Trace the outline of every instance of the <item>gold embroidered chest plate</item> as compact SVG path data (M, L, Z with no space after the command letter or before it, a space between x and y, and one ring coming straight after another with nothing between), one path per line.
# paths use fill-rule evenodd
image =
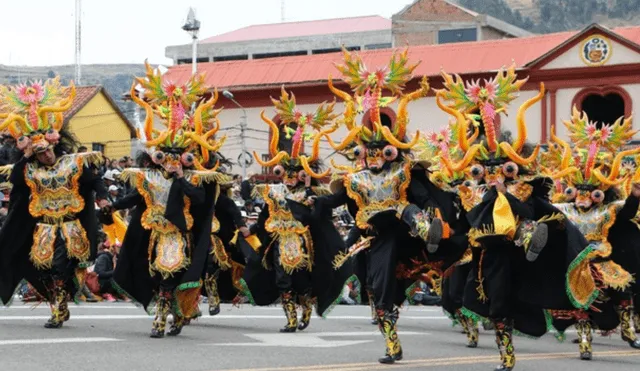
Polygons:
M57 162L51 167L40 166L34 162L28 163L25 168L25 181L31 191L31 199L29 205L30 214L35 218L46 217L55 219L59 219L69 215L78 213L83 210L85 204L84 200L79 193L79 179L83 171L83 161L80 156L72 155L66 155L59 158Z
M392 163L390 169L377 174L367 170L356 172L349 174L345 177L345 185L348 196L355 201L358 207L358 211L356 215L356 223L360 229L364 229L368 227L368 221L375 215L381 212L388 211L394 211L400 215L408 204L407 197L407 191L411 178L410 173L411 163L407 162L401 163Z
M606 240L609 230L614 223L616 214L624 204L624 201L619 201L606 205L601 205L597 207L593 207L585 211L580 210L572 203L554 204L561 212L565 214L567 218L577 226L581 233L583 233L588 241L593 242Z
M304 195L304 191L292 193L284 184L273 184L265 187L263 193L263 197L269 208L269 217L265 224L265 229L271 233L280 233L286 231L291 231L297 234L303 234L307 229L298 221L294 218L288 207L286 200L288 197L296 201L300 198L299 192Z
M173 178L166 178L161 171L150 169L135 169L136 182L135 186L144 199L147 207L142 216L142 224L145 229L150 230L155 230L159 232L173 232L177 231L177 227L164 217L169 196L169 193L174 180ZM190 205L190 201L188 197L184 196L184 213L188 230L190 230L193 224L193 218L189 211Z

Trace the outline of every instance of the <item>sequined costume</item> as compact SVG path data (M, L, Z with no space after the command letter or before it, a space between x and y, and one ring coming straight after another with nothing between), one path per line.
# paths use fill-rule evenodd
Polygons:
M463 310L463 298L466 284L472 268L472 252L468 242L467 234L470 228L465 214L471 209L482 192L481 188L477 187L476 180L463 171L453 172L443 165L440 159L441 155L454 159L461 160L464 155L457 144L459 125L455 122L450 122L447 127L439 131L430 133L420 140L417 150L419 158L430 158L434 161L429 171L430 181L453 198L449 201L454 208L450 211L456 214L450 218L449 228L454 231L455 237L449 240L463 246L464 252L461 258L440 273L442 282L441 286L442 308L454 322L462 327L467 337L467 346L471 348L477 347L479 339L478 321L475 316L469 315ZM476 126L474 136L469 139L472 143L480 133Z
M562 151L559 165L553 173L563 184L563 202L555 205L576 225L590 243L571 264L566 277L567 294L577 310L571 311L549 311L555 318L555 325L562 331L574 322L581 335L579 341L581 359L588 359L592 357L591 337L590 333L593 326L605 331L614 330L620 323L622 339L634 348L640 349L640 342L632 328L633 316L633 291L631 286L637 271L626 271L625 267L632 270L638 266L636 253L627 249L629 242L640 238L640 231L636 228L630 228L632 219L637 215L640 201L632 190L624 200L620 200L621 184L634 174L620 175L622 160L627 156L637 155L640 149L620 150L634 135L630 119L620 119L612 125L603 124L599 129L585 114L574 108L571 120L565 121L574 149L566 142L552 134L552 140Z
M331 91L345 102L345 111L340 122L349 132L341 143L336 143L328 136L329 142L336 151L350 151L355 163L351 166L334 166L346 173L332 182L333 195L318 198L315 203L315 211L320 213L346 204L355 215L355 224L360 229L363 241L353 246L338 262L343 262L357 254L366 254L367 277L366 284L372 287L379 329L386 341L386 353L378 362L391 363L402 359L403 353L397 331L398 309L405 299L405 290L415 281L414 266L420 266L425 262L424 255L429 250L435 253L443 233L442 219L434 217L435 212L431 207L431 196L425 185L424 165L415 160L411 151L419 139L419 133L415 133L413 139L409 140L407 131L408 117L407 106L410 102L426 95L429 88L426 78L421 81L419 89L400 98L400 94L418 64L408 64L407 50L400 54L394 54L388 66L375 71L367 70L359 56L355 56L344 50L345 64L337 66L343 75L343 80L349 84L354 92L353 96L334 87L330 77L329 84ZM397 119L380 110L399 99ZM358 112L365 114L365 121L361 126L355 122ZM383 96L384 91L390 91L392 96Z
M42 83L38 82L12 87L0 86L0 130L7 129L17 140L19 149L23 150L25 155L12 167L9 179L12 184L10 210L0 235L0 301L9 306L15 289L24 278L50 303L52 315L45 327L58 328L71 317L66 302L75 297L76 289L84 285L86 268L95 257L97 226L94 193L98 199L105 200L107 193L94 165L98 165L102 160L101 154L95 152L72 154L77 144L63 123L62 113L70 108L75 96L75 88L73 84L68 87L62 86L57 78Z
M563 254L571 249L577 250L585 243L576 229L562 225L565 216L550 204L547 196L551 180L537 171L539 145L532 149L527 145L525 111L544 97L544 85L539 86L541 92L521 105L516 115L517 137L513 139L501 132L496 123L498 114L505 112L509 103L514 99L526 79L518 80L513 67L501 69L493 79L466 83L458 76L451 76L443 71L444 89L437 91L436 102L441 109L454 117L460 127L458 145L463 153L462 159L455 161L448 156L441 157L442 163L450 172L466 172L477 184L472 187L461 187L470 194L460 198L466 209L470 228L468 235L473 254L471 274L465 287L463 310L470 315L487 318L494 323L497 343L500 351L501 363L496 370L511 370L515 365L515 354L512 337L514 329L531 336L541 337L547 330L544 308L570 306L563 291L562 280L549 281L543 276L563 275L566 271L562 264L548 266L546 258L538 259L547 243L547 237L552 236L554 248L548 248L552 254ZM482 129L482 136L474 143L469 136L468 120Z
M230 243L234 237L234 233L238 228L246 227L239 208L235 203L226 193L229 185L221 185L222 189L216 203L214 216L211 229L211 247L204 279L205 293L208 297L209 315L215 315L219 313L221 300L232 301L242 289L240 282L244 269L244 257L238 248Z
M349 264L338 270L333 269L332 262L335 256L344 249L344 242L332 222L331 215L312 215L308 197L325 195L329 192L318 181L329 174L328 170L320 174L319 143L325 130L332 131L328 126L336 117L333 111L334 103L320 105L315 112L303 114L296 105L295 96L286 92L283 86L280 100L272 99L281 121L278 125L262 113L262 119L271 129L271 140L269 149L270 159L264 162L254 151L255 160L266 168L270 168L281 181L277 184L255 185L255 190L266 203L257 221L251 228L253 248L243 247L247 261L242 281L245 288L244 294L256 305L269 305L275 302L279 296L288 322L280 332L293 332L308 328L314 306L320 316L326 315L340 295L345 284L353 273ZM305 155L302 151L305 140L312 143L310 155ZM288 140L289 148L278 148L281 134ZM302 308L301 321L297 318L296 301Z
M132 185L133 191L112 205L115 210L134 208L114 274L114 286L147 308L155 301L156 313L150 337L159 338L164 336L167 316L172 313L175 320L168 334L174 336L180 333L185 322L199 315L198 305L202 286L202 277L211 243L211 230L215 203L219 193L219 183L228 181L227 176L204 168L202 164L209 162L210 151L217 151L224 141L213 139L220 125L216 117L219 111L213 109L218 97L217 90L209 100L202 100L207 91L202 75L193 76L182 86L164 80L159 71L155 71L147 64L147 79L137 78L131 89L132 99L146 111L145 130L146 146L151 149L149 166L145 168L127 168L122 173L120 178ZM160 132L153 130L154 115L161 118L167 129ZM139 98L135 89L137 83L145 88L144 96Z

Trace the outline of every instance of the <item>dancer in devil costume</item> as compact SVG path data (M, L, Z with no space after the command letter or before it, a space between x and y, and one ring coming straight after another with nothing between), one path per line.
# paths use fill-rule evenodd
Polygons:
M631 285L639 263L637 253L628 247L640 238L640 233L637 228L630 228L640 204L640 186L635 178L625 201L621 199L619 185L626 180L620 174L622 160L627 156L638 154L640 149L621 151L622 147L631 139L635 132L631 130L631 119L621 119L612 125L603 125L599 130L586 114L574 108L571 120L565 123L574 146L573 156L570 145L553 134L551 139L563 149L562 156L553 175L564 183L564 203L554 204L577 226L590 243L572 263L566 277L567 293L577 310L549 311L555 318L554 325L561 331L574 323L578 331L580 355L581 359L588 360L592 358L592 326L604 331L614 330L620 323L622 339L633 348L640 349L640 342L633 330L633 291Z
M445 89L438 91L436 98L439 107L454 117L460 127L458 144L464 155L461 161L455 163L447 156L441 157L442 163L451 172L468 172L477 183L473 197L468 199L467 218L470 224L469 241L473 248L472 270L465 287L463 312L468 315L489 318L495 326L496 340L502 361L496 370L512 370L515 366L515 354L512 335L514 328L528 335L539 337L547 331L547 322L543 309L553 307L570 307L561 279L551 281L537 278L559 272L562 277L566 271L566 260L558 259L559 264L547 266L536 261L547 244L547 236L553 235L553 247L544 249L556 254L570 256L587 244L572 224L560 225L565 217L547 201L547 197L550 181L539 173L536 164L539 146L531 151L526 144L525 111L544 97L544 85L540 89L540 93L527 101L519 108L516 119L519 134L513 141L496 127L496 116L504 111L527 79L517 80L513 66L506 70L501 69L494 79L465 84L459 76L453 77L443 72ZM468 137L467 122L469 117L482 126L485 135L475 145Z
M164 336L167 316L173 312L174 322L168 334L174 336L180 333L185 322L199 315L198 305L202 286L201 277L204 270L211 242L210 236L215 202L219 189L219 183L228 181L228 177L213 170L207 170L200 164L209 162L209 152L218 150L224 140L216 141L212 138L220 127L216 117L219 111L212 109L218 98L217 90L211 99L202 101L207 90L204 84L204 75L194 76L184 85L177 85L164 81L159 71L155 71L147 64L147 79L136 78L131 91L132 99L146 110L145 131L146 147L155 148L148 168L132 168L124 170L120 178L129 182L135 190L112 206L116 209L135 208L125 237L113 279L115 287L141 304L147 309L155 299L156 315L152 326L151 337L160 338ZM154 114L161 118L167 129L158 133L153 129ZM135 84L141 84L145 90L144 100L136 96ZM193 114L188 113L194 103L195 107Z
M95 168L102 160L101 154L94 152L73 154L77 143L64 124L62 114L71 107L75 94L75 86L62 87L58 78L44 82L12 87L0 86L0 118L4 119L0 126L0 130L8 129L18 142L18 148L23 151L23 156L13 167L9 179L12 185L10 210L0 234L0 300L8 306L16 288L24 278L50 303L52 315L45 325L46 328L59 328L71 317L66 303L84 283L85 268L95 256L96 250L97 222L95 213L94 191L100 206L107 206L107 192Z
M416 261L423 261L426 241L431 251L435 251L443 233L442 221L427 214L422 208L430 205L430 196L422 180L414 180L414 175L424 177L425 168L413 160L410 149L418 142L419 134L415 133L413 140L407 141L408 107L410 102L426 95L429 88L426 79L422 80L418 90L403 96L400 100L397 117L389 111L381 114L381 109L397 99L417 64L408 64L407 51L393 57L387 69L383 69L373 72L368 71L359 57L354 57L344 50L345 64L337 67L354 91L354 97L334 87L330 77L329 86L333 93L344 100L345 110L341 123L350 131L342 142L337 144L327 136L331 145L338 151L343 151L355 142L353 153L356 159L355 166L335 166L346 172L345 176L332 182L333 195L318 198L315 202L315 210L318 214L345 204L355 211L355 221L363 236L361 242L353 246L337 263L347 261L349 257L362 253L366 253L367 265L367 284L372 286L379 329L386 340L386 353L378 362L391 363L402 359L403 353L397 331L398 309L405 299L404 292L415 278L409 273ZM365 125L357 125L355 118L358 112L365 112ZM394 96L384 97L383 90L389 90Z
M231 190L231 184L220 184L220 193L216 202L215 213L211 230L211 249L204 280L204 285L208 300L209 314L213 316L219 314L221 300L230 301L236 298L237 294L242 291L239 280L242 276L244 268L244 257L238 248L231 244L236 230L245 237L249 237L249 232L238 207L228 194Z
M252 248L242 247L247 260L242 282L245 287L244 294L256 305L269 305L275 302L279 295L288 322L280 332L293 332L304 329L309 326L314 304L318 314L324 316L339 297L345 284L352 274L351 266L347 265L335 271L332 264L334 257L344 250L344 242L332 222L331 214L313 215L307 201L308 197L328 194L328 190L319 184L319 180L329 174L328 170L320 174L319 143L324 133L334 129L325 129L337 117L333 112L334 104L323 104L313 113L303 114L297 109L294 94L289 95L283 88L280 100L272 99L281 121L277 125L262 112L261 116L271 129L270 160L264 161L254 152L254 156L261 166L273 169L273 174L280 178L281 184L256 185L255 191L261 194L265 202L265 207L260 214L257 223L250 228L253 235L245 241L252 241ZM291 139L291 149L278 148L281 135ZM304 141L313 139L310 156L302 153ZM302 317L298 323L296 301L302 308Z
M457 323L461 325L467 337L467 347L472 348L477 347L479 339L478 320L473 316L469 316L463 312L463 301L464 291L472 266L472 252L466 236L469 230L469 224L465 215L474 205L473 200L479 196L480 190L477 186L475 179L463 171L453 172L443 165L440 157L447 157L451 160L460 161L464 155L458 145L459 125L454 121L441 131L431 133L421 140L417 149L419 158L431 158L434 163L430 170L430 181L448 194L454 195L452 202L456 214L454 221L450 223L450 228L454 231L454 235L459 237L456 242L466 247L465 251L462 257L442 273L442 306L445 312ZM468 140L474 143L480 132L476 125L474 135Z

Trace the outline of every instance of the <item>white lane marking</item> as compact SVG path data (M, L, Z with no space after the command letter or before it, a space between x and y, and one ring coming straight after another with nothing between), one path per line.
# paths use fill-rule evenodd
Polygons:
M206 346L240 346L271 347L289 347L330 348L354 345L372 342L374 340L353 340L349 341L339 340L326 340L322 337L342 337L365 336L379 336L379 332L375 331L371 332L330 332L308 333L286 334L266 334L262 333L258 334L242 334L245 336L257 341L248 343L218 343L200 344ZM402 336L417 335L429 335L428 333L412 332L402 332Z
M334 348L360 344L372 342L374 340L361 340L349 341L335 340L331 341L325 340L317 336L310 334L243 334L246 336L258 342L238 343L225 343L203 344L200 345L221 346L244 346L267 347L286 347L315 348Z
M152 316L144 315L120 315L116 314L112 315L74 315L72 312L71 319L74 320L123 320L146 319L153 318ZM232 319L275 319L280 320L285 316L279 315L219 315L211 317L206 315L198 318L198 321L203 320ZM41 320L45 320L50 318L50 316L34 315L36 316L0 316L0 321L18 321ZM401 316L401 319L424 320L447 320L450 318L443 316ZM370 316L328 316L326 320L370 320Z
M86 343L107 342L111 342L122 341L121 339L107 338L95 337L97 338L62 338L40 339L26 339L4 340L0 340L0 346L7 345L25 345L48 344L53 344L76 343Z

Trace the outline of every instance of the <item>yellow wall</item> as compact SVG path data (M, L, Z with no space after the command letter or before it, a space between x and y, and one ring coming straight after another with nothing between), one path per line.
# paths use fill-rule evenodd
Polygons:
M81 144L92 150L92 143L100 143L105 145L105 156L109 158L120 158L131 153L131 135L130 130L125 121L118 115L116 111L101 91L95 96L78 112L70 119L70 130L74 133Z

